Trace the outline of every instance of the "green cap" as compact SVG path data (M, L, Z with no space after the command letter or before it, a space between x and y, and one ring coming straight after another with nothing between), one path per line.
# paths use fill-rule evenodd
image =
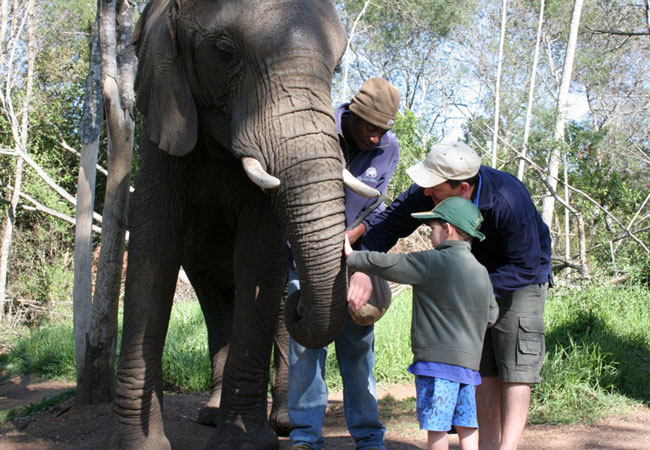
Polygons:
M479 210L473 203L461 197L449 197L438 204L433 210L424 212L412 213L412 217L422 221L427 221L433 219L440 219L453 225L459 229L482 241L486 238L482 233L478 231L483 219Z

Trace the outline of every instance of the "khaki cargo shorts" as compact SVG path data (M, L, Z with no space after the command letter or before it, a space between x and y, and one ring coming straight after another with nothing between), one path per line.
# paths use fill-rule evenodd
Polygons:
M519 383L540 383L540 374L545 353L545 331L543 317L548 285L544 283L531 285L505 296L498 300L499 308L499 317L495 325L486 331L480 367L480 373L482 377L498 377L502 382Z

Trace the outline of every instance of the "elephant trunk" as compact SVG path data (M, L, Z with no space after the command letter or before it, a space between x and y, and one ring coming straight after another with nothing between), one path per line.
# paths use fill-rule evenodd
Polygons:
M345 228L344 205L344 195L342 179L342 165L338 140L328 135L324 151L321 147L314 157L306 156L304 146L299 156L280 175L283 183L279 193L279 210L284 216L290 244L301 284L300 296L292 296L285 309L285 321L291 336L301 345L311 348L319 348L333 341L341 331L347 311L346 295L347 287L346 269L343 256L343 241ZM299 138L309 150L314 148L314 139Z

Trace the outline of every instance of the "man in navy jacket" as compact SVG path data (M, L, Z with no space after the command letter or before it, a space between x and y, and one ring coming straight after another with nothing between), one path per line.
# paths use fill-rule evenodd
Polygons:
M525 427L530 399L530 384L538 382L545 351L543 313L546 292L551 275L551 242L548 228L537 211L528 192L522 183L510 174L481 165L479 157L465 144L459 142L450 144L437 144L424 160L406 171L415 183L370 223L362 245L363 249L386 252L395 244L398 238L409 236L421 223L410 216L412 212L431 210L434 205L451 196L459 196L475 202L484 218L481 231L487 238L481 242L474 242L472 252L480 263L488 269L500 312L496 325L487 331L480 368L483 381L477 390L480 445L481 449L516 448ZM366 302L372 289L368 280L360 276L351 281L348 297L349 302L359 307Z
M380 78L372 78L366 81L350 103L344 104L337 109L335 115L341 146L347 169L359 180L382 193L379 200L366 198L345 188L345 199L346 233L357 249L361 242L368 223L384 209L383 195L399 159L399 148L395 136L387 131L392 128L399 105L400 92L388 82ZM372 324L359 325L348 315L342 332L335 342L337 357L344 387L345 416L349 431L358 450L385 450L384 443L385 428L378 418L375 381L373 373L374 357L374 332ZM307 349L291 339L289 357L289 415L292 429L290 435L293 450L320 450L323 446L322 424L327 406L327 389L324 378L327 347L319 349ZM296 276L290 269L289 296L298 288Z

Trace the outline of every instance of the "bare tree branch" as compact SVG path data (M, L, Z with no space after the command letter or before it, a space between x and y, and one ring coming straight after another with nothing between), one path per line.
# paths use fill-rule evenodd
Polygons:
M584 28L588 31L595 34L600 34L615 35L633 37L646 36L650 36L650 32L633 32L617 30L605 30L593 29L589 27L585 26Z
M15 150L12 156L21 157L39 176L45 183L70 204L76 207L76 199L64 189L57 184L45 171L45 170L28 155L26 153ZM99 223L102 223L102 216L97 213L93 213L93 219ZM9 154L8 152L4 154Z
M19 197L29 202L33 206L29 206L19 202L18 206L27 211L36 211L41 212L62 220L73 225L75 224L75 219L72 217L48 207L44 205L29 195L23 192L20 192ZM95 225L92 226L92 231L98 234L101 234L101 228ZM9 203L10 202L4 199L0 199L1 202L5 202ZM10 187L11 191L14 189Z

